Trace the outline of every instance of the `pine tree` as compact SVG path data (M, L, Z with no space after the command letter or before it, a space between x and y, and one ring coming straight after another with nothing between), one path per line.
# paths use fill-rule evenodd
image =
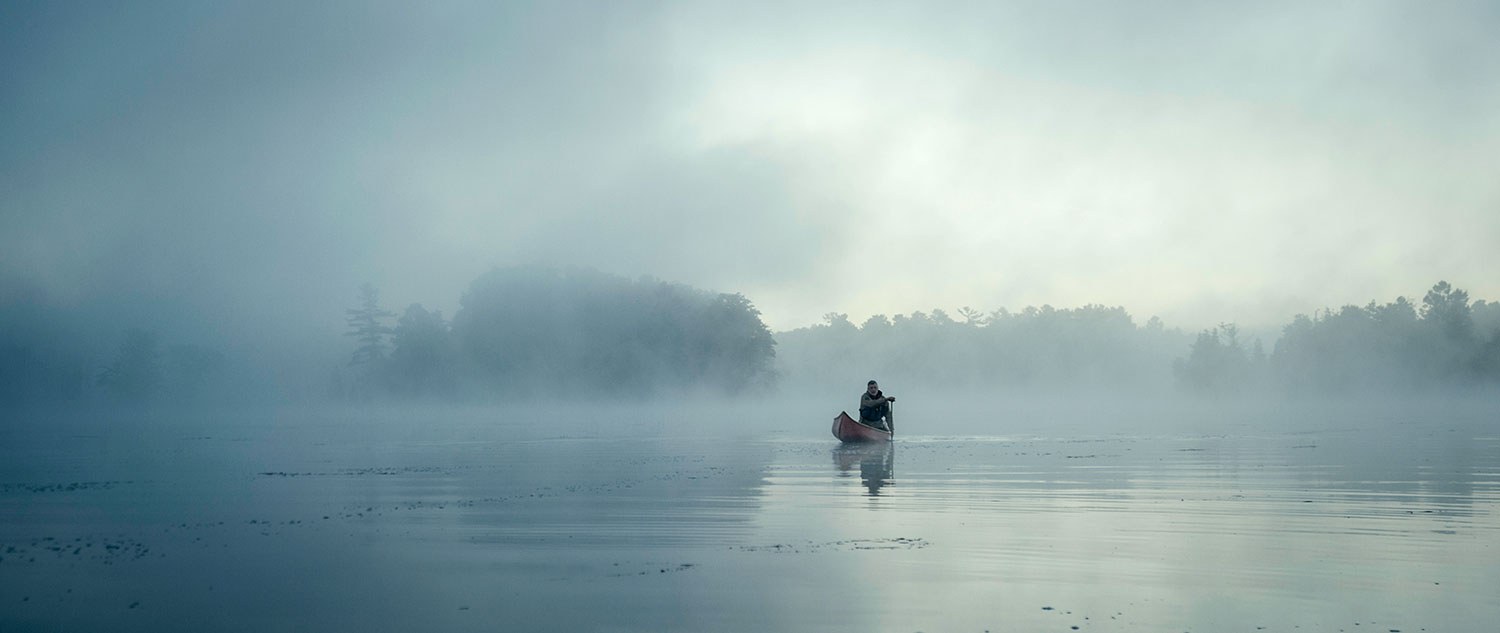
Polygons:
M346 320L351 330L345 334L356 339L358 346L353 353L349 365L354 366L375 365L386 358L386 337L394 330L385 324L385 320L391 318L395 313L379 308L379 292L372 284L366 283L359 288L359 307L346 310Z

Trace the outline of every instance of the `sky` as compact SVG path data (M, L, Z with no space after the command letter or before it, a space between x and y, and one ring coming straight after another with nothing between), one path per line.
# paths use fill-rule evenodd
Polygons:
M497 265L581 266L747 295L774 331L804 326L839 311L858 321L874 313L1110 304L1190 330L1224 322L1272 328L1313 309L1420 294L1444 279L1480 298L1500 299L1500 7L1486 2L978 2L689 2L404 3L363 2L3 3L0 22L0 306L13 311L42 305L116 325L168 324L184 337L334 342L360 283L375 283L392 309L416 302L452 314L467 283Z

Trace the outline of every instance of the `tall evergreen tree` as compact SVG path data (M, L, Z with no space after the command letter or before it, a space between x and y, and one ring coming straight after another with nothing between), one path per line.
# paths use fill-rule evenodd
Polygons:
M346 310L346 320L350 329L345 335L354 337L358 344L350 360L350 366L366 366L378 363L386 357L386 337L394 331L384 322L395 314L379 307L379 292L371 283L365 283L360 287L358 297L359 307Z

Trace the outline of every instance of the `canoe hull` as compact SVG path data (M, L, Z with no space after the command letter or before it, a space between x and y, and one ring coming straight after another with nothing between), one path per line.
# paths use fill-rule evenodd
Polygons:
M839 416L834 419L832 430L833 435L842 442L850 443L859 442L888 442L892 440L892 433L861 423L850 416L845 412L841 412Z

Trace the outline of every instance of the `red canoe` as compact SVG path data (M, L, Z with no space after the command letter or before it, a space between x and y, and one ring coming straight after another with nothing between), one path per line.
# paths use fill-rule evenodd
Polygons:
M833 435L838 439L844 442L887 442L892 440L892 433L857 421L845 412L841 412L839 416L835 418L832 428Z

